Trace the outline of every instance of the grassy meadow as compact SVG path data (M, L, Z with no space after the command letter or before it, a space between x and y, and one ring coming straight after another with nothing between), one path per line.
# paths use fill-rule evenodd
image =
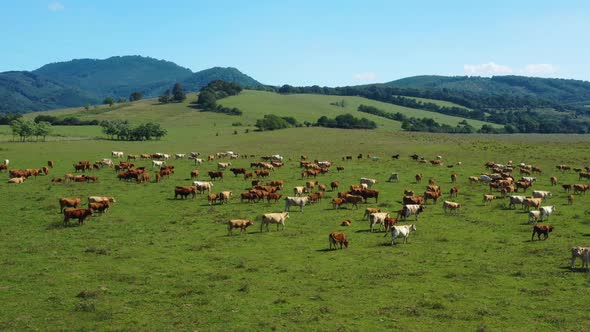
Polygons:
M117 110L84 114L79 109L57 111L86 118L160 122L170 133L160 141L126 142L103 140L99 127L59 127L47 142L12 143L8 127L0 127L0 159L10 159L11 168L40 168L50 159L56 163L49 176L29 179L19 186L0 181L0 263L0 330L104 330L361 331L382 330L413 331L434 330L457 331L590 330L590 320L585 309L590 295L590 273L569 269L570 247L590 244L590 196L578 195L571 207L561 186L551 187L549 177L557 176L560 184L581 183L576 172L559 172L554 166L562 163L581 168L590 164L590 138L576 135L440 135L400 132L398 123L364 114L381 125L375 131L314 128L294 128L271 132L254 132L252 124L264 114L292 115L299 120L315 121L322 113L332 117L343 111L328 104L337 99L324 96L269 96L256 105L255 99L265 93L248 91L239 96L222 100L222 105L242 108L244 117L198 112L186 104L156 105L153 100L130 104ZM202 156L229 150L253 157L231 160L233 167L247 167L262 155L282 154L286 164L268 178L285 180L283 197L292 195L292 187L304 184L298 162L300 156L335 162L330 172L317 178L322 185L338 179L341 192L364 177L376 178L380 197L356 209L333 210L330 201L337 193L328 191L324 200L301 211L293 207L284 231L260 232L260 214L283 211L284 203L241 203L239 197L251 184L227 171L224 180L215 182L213 191L231 190L234 196L228 204L208 206L205 195L187 199L174 199L174 186L191 184L189 172L198 168L204 180L208 171L217 170L217 160L196 166L189 159L169 160L176 173L159 183L140 184L118 181L114 169L105 168L94 172L100 182L52 184L49 179L73 172L73 162L109 158L113 149L127 154L200 152ZM558 211L546 222L556 227L547 241L532 241L528 213L507 207L509 201L500 199L487 206L481 202L488 186L468 183L468 176L487 172L483 165L486 161L530 163L544 169L533 189L551 191L554 195L543 205L555 205ZM442 199L436 204L429 203L417 223L413 217L403 224L415 223L418 230L410 235L409 243L390 246L390 236L382 232L369 233L369 222L361 220L366 206L393 213L400 209L404 188L423 193L429 177L437 180L447 200L452 172L459 174L459 197L452 199L464 205L459 215L443 214ZM64 226L58 203L60 197L81 197L84 204L89 195L114 196L118 201L103 215L90 217L84 225ZM227 219L244 218L256 220L245 235L227 236ZM328 250L328 233L341 230L349 235L350 247L344 250ZM445 166L418 163L408 157L415 153L430 160L441 154ZM356 160L358 153L380 157L380 161ZM393 171L400 175L400 182L385 182ZM136 166L144 166L154 175L149 161L137 161ZM421 185L413 180L416 173L425 174ZM350 227L339 226L344 219L353 220ZM350 97L347 107L355 111L354 98ZM354 155L353 161L341 161L344 155ZM391 154L400 154L400 160L392 160Z

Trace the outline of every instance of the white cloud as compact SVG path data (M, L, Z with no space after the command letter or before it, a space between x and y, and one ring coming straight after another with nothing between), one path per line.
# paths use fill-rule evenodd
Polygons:
M356 80L361 81L369 81L367 82L375 81L377 77L377 76L375 73L371 72L363 72L365 73L360 73L356 74L353 76Z
M59 2L53 2L48 5L48 9L52 11L60 11L65 9L63 8L65 8L63 4Z
M464 65L464 73L469 76L483 76L500 75L504 75L511 74L513 71L511 67L494 63L495 62L488 62L490 63L471 65L468 64Z
M524 67L524 69L520 71L523 75L530 76L547 76L555 74L559 71L558 67L551 64L529 64Z

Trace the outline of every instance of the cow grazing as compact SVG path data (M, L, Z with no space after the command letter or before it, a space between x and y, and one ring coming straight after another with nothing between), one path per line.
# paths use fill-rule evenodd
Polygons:
M514 207L518 204L522 206L524 205L524 202L526 198L525 196L510 196L510 199L509 208L516 208Z
M548 219L550 215L554 212L556 212L556 207L554 206L543 206L539 208L541 220L542 221L546 220L544 219L546 218Z
M567 199L568 199L568 205L573 205L573 204L575 197L574 195L569 195Z
M47 163L47 167L52 168L54 167L54 162L51 160L50 159Z
M423 174L419 173L421 174L416 174L415 177L416 183L421 183L423 176Z
M536 223L541 217L541 211L537 210L533 211L529 211L529 223Z
M377 208L376 208L368 207L370 208L366 208L362 219L364 220L369 218L369 216L373 213L377 213L381 212L381 210Z
M458 179L458 175L454 173L452 174L451 175L451 183L456 184Z
M218 198L221 204L228 203L229 200L232 195L232 192L230 191L223 191L219 193L219 198Z
M390 182L399 182L399 177L398 173L391 173L391 174L387 181Z
M192 195L193 200L194 199L196 195L196 187L194 186L178 186L176 187L175 188L175 194L174 198L177 199L179 195L182 199L187 199L188 195Z
M175 154L175 159L182 159L186 157L186 154Z
M574 184L573 187L574 194L578 194L580 193L585 194L588 189L590 189L590 185L586 184Z
M80 206L81 200L80 198L61 198L59 199L60 209L60 213L63 213L64 208L67 207L77 208Z
M358 203L362 203L364 199L363 197L358 195L354 195L346 194L344 198L346 203L348 204L348 203L352 204L352 206L357 208L358 210Z
M369 178L364 178L363 176L360 180L360 184L368 184L366 185L370 188L377 183L377 180Z
M418 220L419 214L421 214L426 208L426 206L422 205L414 204L410 204L412 205L404 205L401 211L401 218L405 220L412 215L416 215L416 221Z
M282 194L276 193L268 193L267 197L267 202L270 203L272 199L276 203L282 196Z
M438 191L428 191L424 192L424 203L426 204L429 199L433 200L434 204L436 204L438 199L441 195L442 194Z
M232 165L231 164L230 162L224 163L226 162L219 162L217 165L218 170L220 170L228 168L228 167Z
M341 226L351 226L352 222L351 220L348 219L344 220L341 224Z
M342 250L343 244L345 248L348 248L349 242L345 233L337 232L333 232L329 234L329 245L331 250L333 246L335 250L336 249L338 244Z
M485 205L489 203L491 204L491 202L497 198L495 195L484 194L483 197L483 201L484 205Z
M341 198L333 198L331 202L333 207L333 209L338 209L344 202L345 204L345 199Z
M379 229L384 226L385 220L388 216L389 218L389 213L385 212L377 212L375 213L371 213L369 217L370 223L370 232L374 232L375 225L379 224Z
M550 179L551 185L553 186L557 185L558 181L557 177L553 176Z
M449 194L451 198L454 197L458 197L458 193L459 189L458 187L452 187L449 192Z
M398 222L398 219L393 217L386 217L384 221L385 232L386 232L384 236L386 236L388 231Z
M198 178L199 174L199 171L197 170L191 170L191 171L190 175L191 179Z
M219 198L219 195L214 193L210 193L209 195L208 193L208 204L211 205L215 203Z
M549 225L536 225L533 227L532 238L531 236L531 241L535 240L534 239L535 234L537 234L538 240L542 240L540 236L543 234L544 236L544 240L548 239L549 233L553 231L554 227Z
M532 195L534 199L535 198L540 198L543 200L544 200L551 197L551 192L547 191L534 190Z
M193 184L196 187L197 191L201 194L205 192L205 191L209 192L212 190L213 184L212 182L194 181Z
M115 203L116 201L117 200L113 197L97 196L89 196L88 198L88 202L91 203L104 202L106 201L110 203Z
M415 231L417 227L413 224L410 225L394 226L390 229L392 241L391 239L391 246L395 245L395 239L398 237L403 236L404 238L404 243L407 243L407 241L411 231Z
M88 208L94 210L92 211L97 211L100 213L105 213L108 208L110 207L110 203L107 201L103 202L95 203L88 203Z
M152 168L160 168L165 165L166 165L166 161L162 161L152 160Z
M310 197L307 196L303 197L286 197L285 200L285 211L287 212L289 211L291 206L295 205L300 207L300 212L303 212L303 207L309 203L309 198Z
M542 199L540 198L526 198L523 203L523 208L525 208L529 211L531 207L537 208L538 209L539 208L541 203L542 203Z
M115 158L122 158L124 154L123 152L119 151L112 151L112 157Z
M232 235L232 232L234 228L240 228L240 235L245 232L246 232L247 227L254 225L254 221L250 220L233 219L228 221L228 236Z
M223 171L210 171L209 170L208 175L212 181L218 179L219 177L222 181L223 179Z
M262 216L261 229L261 233L263 230L263 228L266 224L266 230L269 231L269 225L272 224L277 224L277 231L279 230L279 226L282 225L282 227L283 231L285 226L285 222L289 217L289 212L284 212L280 213L271 213L263 214Z
M590 247L584 247L578 246L576 247L572 247L571 250L571 254L570 268L573 270L575 267L575 262L576 258L580 258L582 261L582 268L584 268L588 269L590 261Z
M93 209L89 208L91 209L66 209L63 211L64 217L64 225L67 225L70 219L78 219L79 226L80 225L82 225L85 219L93 214Z
M307 192L307 188L304 186L295 186L293 190L294 196L301 196L305 193Z
M450 212L456 211L457 213L460 212L461 204L454 202L448 201L444 201L443 204L443 209L445 213Z

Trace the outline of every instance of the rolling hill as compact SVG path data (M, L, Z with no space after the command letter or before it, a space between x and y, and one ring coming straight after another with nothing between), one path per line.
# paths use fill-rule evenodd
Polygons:
M182 84L187 91L196 91L210 82L218 79L238 83L244 86L256 86L261 84L235 68L215 67L194 73L189 69L177 65L172 62L139 56L118 56L102 60L90 59L81 59L49 64L31 72L17 71L0 73L0 96L4 102L0 106L0 113L23 113L101 103L105 97L126 98L134 91L141 91L146 98L158 96L178 82Z

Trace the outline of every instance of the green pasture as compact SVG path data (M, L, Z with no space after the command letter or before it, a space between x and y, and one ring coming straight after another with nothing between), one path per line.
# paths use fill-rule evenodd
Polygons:
M170 134L160 141L124 142L95 139L18 143L0 142L0 160L9 159L11 168L41 168L49 159L56 163L49 176L29 179L23 185L8 184L5 171L0 186L0 263L0 330L106 330L359 331L386 330L414 331L433 330L458 331L589 330L590 320L585 309L590 293L590 273L569 269L570 247L590 244L589 196L577 195L573 206L568 206L564 189L550 186L549 176L557 176L560 183L582 183L575 172L560 172L554 167L560 163L582 168L590 164L590 139L582 135L440 135L396 132L382 128L372 131L317 128L295 128L271 132L255 132L247 124L276 107L282 113L281 102L250 109L243 100L244 119L169 106L139 107L150 103L146 101L117 110L93 115L98 118L132 118L138 121L160 121ZM323 201L299 211L293 207L284 231L260 232L260 214L283 211L284 203L241 203L239 196L251 183L226 171L224 180L215 182L213 191L231 190L234 195L229 204L209 206L203 194L185 200L173 198L174 186L191 184L190 171L198 168L204 180L208 171L217 170L217 161L197 165L186 159L169 161L176 173L159 183L138 184L118 181L114 169L105 168L94 172L100 182L51 184L50 179L73 171L72 163L109 158L113 149L127 154L200 152L202 156L230 150L253 157L231 160L233 167L248 167L262 155L283 154L286 165L271 174L270 179L286 181L283 197L292 195L292 187L305 184L298 163L300 156L335 162L330 172L317 178L322 185L338 179L341 192L364 177L377 178L380 198L356 209L333 210L329 200L337 194L329 191ZM469 184L467 178L487 171L482 165L488 161L537 164L543 171L533 189L550 191L554 194L545 205L555 205L558 212L547 221L556 228L546 241L531 241L531 228L526 211L507 209L507 200L499 199L484 207L481 196L489 191L485 185ZM459 215L444 215L441 201L429 205L416 223L417 231L410 235L409 243L390 246L390 237L382 232L370 233L368 222L362 220L364 207L377 207L394 214L400 207L404 188L423 193L429 177L435 178L448 199L451 173L459 174L459 197L452 199L464 205ZM84 204L89 195L114 196L118 200L106 214L92 217L81 227L75 221L65 228L58 204L59 197L81 197ZM252 218L256 223L243 235L227 236L226 221L231 218ZM341 230L349 235L350 247L344 250L328 250L328 233ZM96 127L60 127L56 133L89 138L102 135ZM437 167L409 159L415 153L429 160L441 154L445 165ZM304 107L296 106L291 115L304 121ZM342 112L325 97L327 112ZM402 179L397 183L385 182L393 171ZM145 166L153 176L149 161L136 161L137 166ZM413 180L416 173L424 173L422 185ZM224 106L232 106L239 98L223 100ZM344 219L353 220L350 227L339 226ZM7 127L0 127L1 134L11 136ZM341 161L345 155L353 155L353 161ZM260 92L244 92L244 99ZM379 161L367 160L366 155L379 157ZM244 124L240 127L231 126L236 120ZM400 154L400 160L391 159L392 154ZM341 173L334 166L345 166Z

